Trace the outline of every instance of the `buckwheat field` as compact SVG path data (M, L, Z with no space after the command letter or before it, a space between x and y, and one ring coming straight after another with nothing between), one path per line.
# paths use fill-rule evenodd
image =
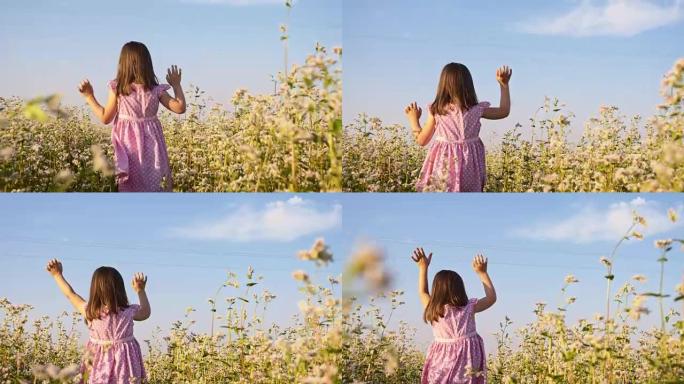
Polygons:
M598 115L585 123L579 141L570 141L567 136L570 130L579 128L571 112L565 110L561 101L547 99L524 128L520 123L505 133L500 142L486 147L487 179L485 191L494 192L623 192L684 191L684 145L682 141L684 122L684 59L680 59L663 79L661 91L664 101L659 107L660 113L646 120L638 116L627 119L615 106L601 106ZM343 187L345 191L413 192L425 155L425 150L413 142L409 129L400 125L386 126L379 119L363 115L345 127L343 142Z
M597 258L596 263L603 267L606 287L605 307L597 308L595 314L573 322L567 319L575 302L584 299L573 295L573 285L582 284L570 271L563 281L559 281L560 298L558 303L520 303L533 311L537 318L529 324L515 324L508 317L501 319L499 331L495 335L480 333L485 338L496 338L496 350L487 352L488 382L495 383L680 383L684 374L684 320L682 314L684 299L684 281L674 287L665 287L663 276L670 257L681 257L683 239L666 239L655 241L653 254L649 256L660 268L660 275L617 276L613 274L614 265L620 262L620 248L627 242L642 240L641 230L649 223L635 212L631 223L625 223L625 236L617 241L611 255ZM347 309L345 348L341 374L346 382L383 383L419 383L424 353L412 341L415 330L405 324L391 321L393 313L404 304L403 291L388 289L391 278L382 262L383 256L380 250L369 249L358 253L352 260L351 269L366 277L372 296L361 304L352 296L345 296L343 307ZM659 290L650 293L640 287L649 278L659 282ZM658 326L649 329L639 323L649 316L656 318ZM677 213L671 209L670 220L678 221Z
M329 276L327 281L317 282L304 270L292 271L293 284L298 284L302 295L301 300L280 297L266 289L259 289L265 282L250 266L244 274L228 273L225 282L217 284L217 291L204 308L186 308L186 317L171 324L169 333L159 333L148 339L139 339L145 358L145 366L150 383L342 383L339 367L343 339L339 281L340 276ZM0 383L78 383L87 373L89 357L85 355L81 335L87 330L79 313L66 313L57 318L40 317L34 320L28 320L35 310L29 304L15 304L3 297L0 302ZM332 261L333 255L323 240L317 240L309 250L300 251L298 258L312 262L318 268L324 268ZM299 308L299 314L292 319L278 318L269 311L269 303L275 300L293 300L292 305ZM209 332L196 331L197 323L201 323ZM82 360L86 368L85 373L79 372Z
M209 104L203 91L192 85L187 93L188 112L179 119L164 111L160 116L169 153L175 191L194 192L245 191L341 191L341 162L340 141L342 133L341 47L330 49L317 44L314 51L303 64L290 66L286 73L281 72L276 76L277 88L273 94L254 95L243 89L236 90L227 109L220 105ZM0 97L0 191L87 191L94 192L117 191L112 169L113 152L110 140L110 128L92 123L85 109L60 105L59 95L26 100ZM289 36L287 26L283 25L280 30L286 56ZM289 13L293 3L288 0L286 4Z
M284 300L265 289L259 289L262 280L250 267L243 277L230 272L205 308L188 308L185 318L173 323L169 331L141 341L146 353L146 367L150 383L182 382L217 383L225 382L252 383L298 382L305 383L413 383L419 380L424 356L413 340L415 329L392 320L392 314L404 304L403 291L391 289L392 279L384 264L382 250L363 246L351 256L342 276L330 276L326 282L315 282L305 270L292 271L293 281L300 285L301 300L291 305L299 307L299 314L287 325L271 324L268 306L273 299ZM612 253L595 261L603 267L606 286L605 307L596 309L595 315L573 322L566 319L579 297L573 295L573 286L582 283L570 273L559 283L561 299L555 304L525 303L537 315L534 322L514 327L510 318L501 319L500 330L495 336L483 334L486 338L497 337L497 350L488 351L488 378L491 383L678 383L684 374L684 321L681 310L684 299L684 281L675 287L664 287L663 276L669 257L679 257L684 239L663 239L655 242L652 258L660 267L660 276L614 276L612 267L620 261L620 248L625 242L641 240L641 227L649 225L636 213L632 222L625 225L625 236L617 242ZM42 317L28 321L35 310L28 304L15 304L5 297L0 302L0 380L11 383L24 382L65 383L78 381L82 375L79 370L83 352L80 340L85 327L78 315L65 313L59 318ZM320 269L332 262L332 250L320 239L310 249L299 253L301 259L310 260ZM646 292L639 287L648 278L659 280L659 291ZM648 329L638 324L648 315L657 318L658 326ZM196 322L210 325L211 332L195 331ZM671 210L671 220L679 220Z

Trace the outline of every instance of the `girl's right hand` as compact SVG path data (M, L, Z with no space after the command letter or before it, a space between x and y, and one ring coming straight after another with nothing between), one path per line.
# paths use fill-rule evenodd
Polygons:
M78 89L82 96L87 98L93 96L94 94L93 88L91 84L88 79L84 79L79 85Z
M416 102L414 102L410 104L405 108L405 113L408 118L410 119L414 119L419 120L422 115L422 108L419 107Z
M57 276L62 274L63 273L63 269L62 264L59 260L55 259L53 259L48 262L46 269L52 276Z
M427 257L424 252L423 248L416 248L413 253L412 257L411 257L414 262L416 262L419 268L428 268L433 254L431 252Z
M173 65L168 69L167 70L167 74L166 79L169 85L174 86L181 85L182 70L175 65Z
M134 291L137 293L144 290L146 285L147 280L147 276L146 276L142 273L135 273L133 279L132 283Z
M487 265L488 261L486 257L480 254L477 254L474 258L472 264L473 270L478 274L486 274L487 272Z

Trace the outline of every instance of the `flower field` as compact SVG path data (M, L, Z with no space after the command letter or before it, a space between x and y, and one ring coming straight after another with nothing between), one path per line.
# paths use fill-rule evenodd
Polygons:
M292 277L300 287L302 298L298 303L300 311L289 325L279 325L287 319L274 319L268 310L269 303L279 298L267 289L259 289L264 280L250 267L244 276L229 272L226 280L209 300L207 308L201 309L187 308L185 318L172 324L168 333L158 333L153 338L144 340L138 336L145 358L146 371L150 383L330 383L340 383L339 363L341 352L342 334L339 277L330 276L326 282L315 282L306 271L294 271ZM29 317L33 308L29 305L15 305L3 297L0 305L0 383L71 383L80 381L79 364L84 349L79 336L87 330L79 315L66 313L55 319L42 317L30 322ZM312 260L320 269L332 261L332 253L323 241L319 239L310 250L300 252L299 259ZM199 322L210 326L211 332L196 332L195 325Z
M684 191L684 59L680 59L663 79L662 86L663 103L658 114L645 121L638 117L627 120L616 107L606 106L600 108L599 115L585 123L582 135L575 143L567 138L573 124L572 116L558 100L547 99L531 120L529 128L518 125L507 132L498 144L487 147L487 183L484 191L495 192L597 192ZM345 127L343 142L343 190L361 192L365 191L406 192L414 191L426 150L414 143L409 131L401 125L386 126L378 119L364 115Z
M187 93L188 109L185 115L178 118L163 110L160 116L169 153L175 191L190 192L261 192L284 191L296 192L341 191L341 163L342 111L341 48L327 49L319 44L302 65L295 65L275 77L278 86L273 94L255 95L243 89L235 90L229 110L220 105L209 105L203 91L193 86ZM26 101L15 98L0 98L0 191L61 191L104 192L117 191L113 172L113 151L109 136L110 129L93 123L84 109L61 106L58 95ZM287 56L287 26L281 26L281 38ZM289 12L293 5L287 0L285 4Z
M629 241L641 241L641 228L649 224L635 213L632 223L626 223L624 237L619 240L610 256L596 259L605 269L606 293L606 308L598 308L595 317L571 322L566 317L578 298L572 295L572 286L582 283L569 273L561 285L562 301L556 306L544 304L522 304L534 309L536 320L512 330L513 322L507 317L501 321L496 350L487 357L489 383L680 383L684 374L684 318L682 314L684 299L684 281L671 289L663 285L663 276L669 257L680 257L683 239L656 240L653 260L661 266L659 292L646 292L639 288L647 278L641 275L616 279L613 269L620 246ZM424 351L418 349L412 341L413 330L405 324L391 323L392 315L402 304L403 291L390 291L385 284L370 284L372 297L363 304L358 304L354 296L346 296L342 303L350 315L345 323L346 337L342 376L349 382L380 383L419 383ZM390 281L390 276L385 276L381 252L361 251L349 269L371 281ZM658 317L660 326L646 330L638 323L646 315ZM674 211L670 211L670 219L675 222L678 218ZM614 289L618 279L622 285Z
M382 250L365 246L353 254L341 277L330 276L326 282L314 282L307 271L295 270L291 276L299 285L303 298L296 304L299 312L287 326L269 314L269 304L278 297L262 287L263 281L250 267L243 277L230 272L204 309L188 308L184 319L173 323L169 331L141 341L146 353L146 368L151 383L282 383L414 383L420 379L424 353L413 341L415 331L409 324L393 322L392 315L404 305L403 291L391 289L392 278L384 264ZM663 275L670 257L677 257L684 239L656 240L653 260L661 266L660 290L648 293L639 287L647 278L642 275L615 278L613 270L620 246L628 241L639 241L641 228L648 224L636 213L612 254L597 260L605 269L606 307L598 309L594 317L571 322L565 318L578 298L572 295L573 286L581 283L570 273L561 284L561 300L557 306L527 303L537 319L514 330L510 318L502 319L496 349L488 358L488 376L491 383L677 383L684 374L684 319L680 311L684 296L684 281L673 289L662 285ZM2 298L0 307L0 382L16 383L31 382L49 383L72 382L79 380L78 364L82 357L81 333L85 328L78 316L65 313L54 320L44 316L30 322L31 306L13 304ZM320 239L308 250L299 253L299 259L312 261L319 269L332 262L332 252ZM650 329L638 326L644 316L656 316L660 325ZM197 323L210 325L208 333L196 331ZM671 221L679 220L671 210Z

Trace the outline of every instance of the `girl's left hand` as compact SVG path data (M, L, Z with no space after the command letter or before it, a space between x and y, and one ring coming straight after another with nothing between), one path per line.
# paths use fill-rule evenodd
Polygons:
M488 261L486 257L480 254L477 254L474 258L472 264L473 270L478 274L486 274L487 272L487 265Z
M132 284L133 286L134 291L137 293L144 290L146 285L147 280L147 276L146 276L142 273L136 273L133 278Z
M405 108L405 113L408 118L410 119L414 119L419 120L422 115L422 108L419 107L416 102L414 102L410 104Z
M428 268L431 261L432 256L431 252L427 257L424 252L423 248L416 248L413 253L412 257L412 260L418 264L419 268Z
M175 65L173 65L168 69L167 70L167 74L166 79L169 85L174 86L181 85L182 70Z
M509 66L504 66L497 69L496 76L497 80L500 84L504 86L508 85L509 82L512 76L512 70Z

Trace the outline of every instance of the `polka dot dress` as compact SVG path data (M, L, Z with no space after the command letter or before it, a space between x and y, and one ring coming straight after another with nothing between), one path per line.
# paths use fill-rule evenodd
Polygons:
M436 190L450 192L482 192L486 181L486 170L484 145L479 137L481 125L480 120L484 110L491 105L487 102L483 102L464 112L458 109L454 109L447 115L434 115L436 124L435 131L416 187L419 192ZM430 105L426 110L430 111Z
M150 91L144 89L141 85L132 84L132 92L128 95L119 95L118 100L118 111L114 120L111 138L114 149L117 181L119 192L160 192L172 190L172 181L167 150L161 124L157 116L160 95L171 87L167 84L159 85ZM111 81L107 84L112 90L116 90L116 81Z
M88 324L90 338L86 346L86 352L81 372L88 376L87 384L116 384L143 383L146 376L140 345L133 335L133 318L140 308L136 303L126 308L122 308L115 314L103 313L100 319L95 319Z
M466 306L460 307L446 305L444 317L432 324L434 340L428 348L421 379L421 384L451 384L455 383L472 384L483 384L487 383L486 372L486 362L483 338L476 332L475 315L475 305L478 299L470 299Z

